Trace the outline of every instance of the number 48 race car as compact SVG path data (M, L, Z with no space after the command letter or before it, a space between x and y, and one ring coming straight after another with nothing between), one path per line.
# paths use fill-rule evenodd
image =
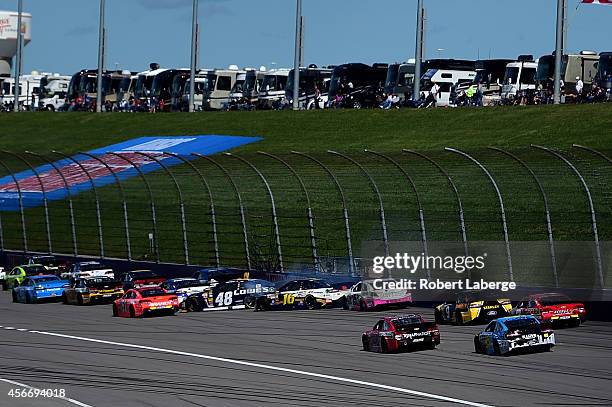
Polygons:
M276 290L274 285L270 282L264 280L254 279L237 279L218 284L212 288L204 292L191 295L185 300L185 307L188 312L197 312L207 310L223 310L253 308L251 309L265 308L276 299Z

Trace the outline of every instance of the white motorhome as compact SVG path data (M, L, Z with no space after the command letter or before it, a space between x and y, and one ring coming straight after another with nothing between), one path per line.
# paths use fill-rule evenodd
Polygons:
M277 107L282 102L285 97L285 90L290 70L283 68L272 70L265 74L259 93L258 100L258 109L271 109Z
M451 100L451 94L454 86L463 83L469 83L473 82L476 76L476 72L473 70L429 69L421 78L421 87L424 91L428 92L435 83L440 87L440 92L436 99L436 106L441 107L451 106L453 102Z
M38 108L51 111L55 111L64 106L68 88L71 78L70 76L62 76L58 74L48 76L44 77L41 81L40 91L39 95Z
M236 77L236 81L232 89L228 98L228 108L230 108L234 105L239 104L246 104L253 107L256 107L259 95L259 91L266 73L266 69L263 65L258 71L253 68L245 68L243 73L241 73Z
M537 61L521 59L516 62L507 63L501 95L502 101L512 97L516 97L519 92L527 90L536 90L536 74L538 65Z
M235 65L231 65L226 69L217 69L206 74L204 78L199 78L203 81L200 108L202 110L222 110L227 104L230 93L236 82L238 75L246 72L241 70ZM197 104L198 99L194 97L194 104ZM198 78L196 79L196 85L198 82Z
M38 106L39 95L42 78L48 74L42 75L35 71L28 75L21 75L19 82L19 101L20 105L27 110L32 110L32 103L34 100L34 107ZM0 104L10 104L14 103L15 95L15 78L6 78L2 84L2 89L0 93Z

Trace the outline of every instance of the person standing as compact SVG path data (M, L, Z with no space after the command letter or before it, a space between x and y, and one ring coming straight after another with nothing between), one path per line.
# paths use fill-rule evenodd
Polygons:
M584 88L584 84L580 77L578 75L576 78L576 101L577 103L581 103L583 90Z
M430 90L430 98L432 98L434 103L434 108L437 104L437 102L439 97L441 93L441 89L439 85L435 82L433 82L433 84Z

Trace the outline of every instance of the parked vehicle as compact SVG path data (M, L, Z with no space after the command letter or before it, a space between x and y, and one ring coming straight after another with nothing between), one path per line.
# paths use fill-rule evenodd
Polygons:
M378 100L382 97L382 91L386 81L388 66L387 64L375 64L371 66L360 63L350 63L335 67L332 74L329 93L329 105L336 107L342 107L358 109L378 106L382 100Z
M41 79L38 101L38 109L53 111L59 110L64 106L71 77L67 76L62 76L58 74L47 76Z
M64 110L94 110L97 97L98 87L98 73L97 69L85 69L74 74L70 80L66 94ZM111 108L117 106L120 101L129 99L133 90L132 78L133 74L129 71L104 71L102 80L103 98L103 103L109 102Z
M290 70L288 69L278 69L269 71L265 74L259 93L257 108L263 110L280 108L281 103L285 97L285 89L287 85L288 77Z
M314 109L318 106L320 108L324 108L328 99L329 87L332 73L332 69L326 68L319 68L313 64L306 68L304 67L300 68L299 91L299 104L300 109ZM294 84L294 70L289 70L285 92L286 105L290 106L293 102ZM320 93L319 100L315 101L316 88L318 88Z
M229 110L251 110L256 108L258 102L259 92L261 86L266 72L265 67L261 67L258 71L252 68L245 68L245 72L238 75L228 98L226 109Z
M564 93L573 97L577 94L576 89L577 77L583 81L584 87L584 92L589 90L597 74L600 56L592 51L582 51L578 54L564 54L562 58L561 77L564 84ZM538 62L536 79L538 84L545 90L552 91L554 86L555 62L555 54L545 55L539 58Z
M190 70L186 69L162 69L156 71L157 73L153 74L153 79L151 86L149 97L147 102L149 107L153 106L158 111L172 111L173 95L173 86L175 77L182 77L182 75L190 75Z
M400 97L400 99L405 99L405 95L412 96L414 87L415 65L414 58L405 63L398 63L389 65L385 82L385 94L394 94Z
M504 80L502 88L501 97L502 100L506 100L516 98L521 91L536 90L536 75L538 66L538 62L533 61L533 56L529 55L524 55L519 57L518 61L509 63L506 66L506 70L504 76Z
M231 65L228 69L219 69L203 72L197 76L195 82L198 90L194 98L194 104L197 110L221 110L226 107L230 93L236 82L238 75L245 72L240 70L235 65ZM189 82L185 85L186 93L184 97L188 100L188 96Z
M454 86L466 83L472 84L476 76L476 72L474 71L453 70L437 69L430 69L421 77L421 88L427 92L436 84L440 87L440 91L436 99L436 106L443 107L454 105L454 100L452 100L451 95L454 90Z
M598 70L596 76L596 81L600 87L606 91L606 96L608 101L612 101L612 52L600 52L600 58L598 66Z
M483 91L482 99L483 106L492 106L499 103L501 99L501 92L507 65L515 61L508 59L491 59L487 60L480 60L476 61L475 66L476 74L472 82L462 82L456 86L456 95L466 91L471 86L481 84Z

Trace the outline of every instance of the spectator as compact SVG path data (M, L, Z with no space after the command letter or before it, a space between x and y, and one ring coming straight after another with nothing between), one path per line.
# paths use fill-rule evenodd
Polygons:
M393 96L394 95L390 94L388 96L381 106L381 108L386 110L391 109L391 108L393 104Z
M578 75L576 78L576 101L577 103L581 103L582 99L582 93L584 88L584 84L580 77Z
M482 107L483 105L484 87L483 85L479 80L477 84L476 101L476 105Z
M434 104L432 105L435 107L439 98L441 94L441 89L439 85L435 82L433 82L433 84L430 90L430 98L433 99Z

